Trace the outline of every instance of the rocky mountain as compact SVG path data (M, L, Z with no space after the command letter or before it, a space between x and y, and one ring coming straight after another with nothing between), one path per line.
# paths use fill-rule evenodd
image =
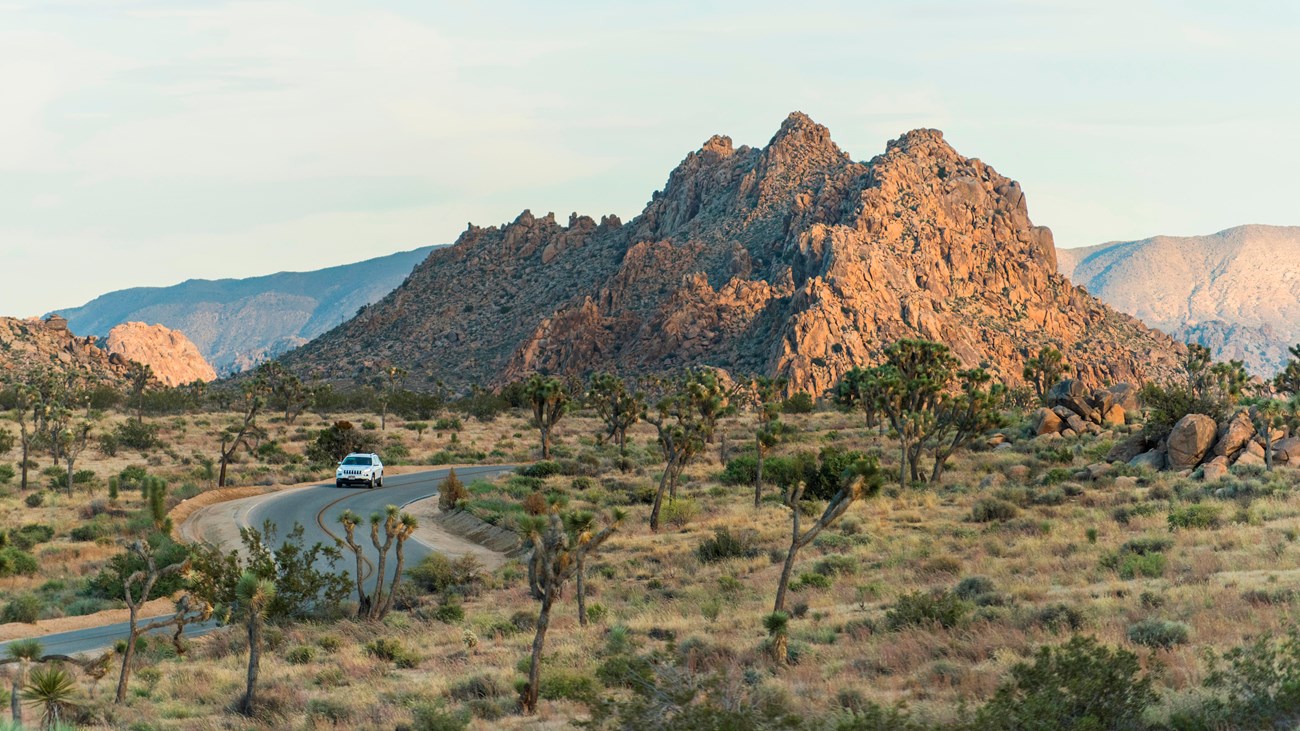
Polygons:
M1110 305L1184 341L1206 345L1219 360L1240 359L1256 374L1271 375L1286 361L1288 346L1300 341L1300 227L1246 225L1205 236L1181 237L1159 236L1138 241L1112 242L1090 247L1057 251L1061 272Z
M70 331L66 320L59 316L52 316L45 320L0 317L0 376L17 375L34 368L49 368L60 374L73 375L90 382L119 387L126 383L126 374L130 365L128 359L99 347L96 337L78 337Z
M506 382L531 372L584 373L600 368L640 374L696 365L785 376L793 389L823 393L851 366L873 362L885 346L898 338L918 336L947 342L966 365L983 365L1005 381L1018 382L1025 359L1047 343L1063 349L1082 380L1090 385L1147 378L1170 371L1181 349L1173 340L1110 308L1059 275L1051 231L1031 223L1022 187L979 160L960 156L937 130L917 129L889 143L883 155L858 163L837 147L826 128L795 112L764 147L734 146L729 138L715 135L682 161L640 215L624 225L617 217L570 216L567 223L526 211L510 224L485 228L471 225L451 248L434 251L401 286L351 320L283 358L285 363L306 375L338 379L363 377L390 362L407 367L415 384L440 379L455 387Z
M184 334L217 371L227 373L248 369L260 362L302 344L353 316L358 309L379 299L403 281L417 263L425 259L433 246L350 264L307 272L286 272L244 279L192 280L169 287L135 288L107 293L82 306L59 311L74 330L103 337L120 324L136 321L157 323Z
M149 365L160 382L169 386L177 386L197 381L209 382L217 379L217 373L203 357L196 346L183 334L158 324L150 325L139 322L128 322L116 326L110 330L105 343L107 350L129 360Z

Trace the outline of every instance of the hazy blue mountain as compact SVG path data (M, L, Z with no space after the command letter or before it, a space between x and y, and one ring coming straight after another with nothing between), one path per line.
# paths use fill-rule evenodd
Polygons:
M242 370L299 345L336 326L396 288L435 247L426 247L359 262L307 272L286 272L241 279L204 280L194 279L169 287L139 287L107 293L79 307L57 310L68 320L69 328L77 334L104 336L119 323L134 321L157 323L184 333L221 374Z

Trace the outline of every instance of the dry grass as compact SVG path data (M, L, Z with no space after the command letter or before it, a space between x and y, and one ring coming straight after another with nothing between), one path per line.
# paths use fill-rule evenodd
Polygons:
M812 571L827 557L848 556L851 567L824 589L804 588L788 600L802 615L790 627L799 663L782 669L764 659L762 617L770 610L780 565L770 554L782 552L788 540L788 512L775 502L753 509L748 488L719 485L718 444L688 471L681 496L699 504L697 517L653 535L646 528L648 506L632 505L627 523L590 566L590 599L608 610L603 621L581 629L571 595L558 605L547 644L548 666L592 677L612 626L625 626L641 652L696 645L689 662L697 666L751 668L764 682L784 689L794 704L820 713L834 706L841 691L856 691L879 703L906 701L921 718L952 719L960 703L975 704L990 696L1009 668L1042 644L1064 641L1072 630L1043 621L1044 609L1062 605L1077 612L1082 631L1135 651L1147 663L1161 663L1160 687L1167 695L1190 691L1204 679L1204 650L1228 648L1286 625L1300 591L1300 548L1296 544L1300 499L1294 490L1297 472L1279 472L1267 497L1215 499L1200 483L1164 474L1143 476L1137 489L1117 488L1113 480L1043 484L1051 469L1085 466L1106 448L1094 441L1069 442L1074 458L1066 465L1035 454L1039 444L1023 439L1011 449L960 454L941 485L903 491L893 488L852 508L842 523L802 553L794 575ZM264 662L269 728L389 728L411 721L412 706L442 700L472 675L492 678L505 694L494 703L511 709L517 662L527 654L532 632L503 631L516 612L535 612L517 561L498 571L489 589L465 602L466 620L452 626L397 613L384 625L286 626ZM233 629L201 640L186 662L164 661L162 681L115 716L115 726L147 720L158 729L247 728L248 722L227 712L239 692L243 669L242 640ZM643 425L633 430L634 455L644 466L628 474L608 471L612 453L594 444L595 420L570 416L559 430L561 456L595 455L606 468L589 491L574 490L572 477L548 477L547 489L565 494L572 506L605 507L619 502L626 488L654 484L653 432ZM987 578L997 593L955 627L921 626L890 630L885 615L905 593L949 590L971 575ZM892 449L850 415L822 413L786 418L803 430L798 440L779 448L786 453L828 445L879 452L891 466ZM484 424L468 421L460 440L505 461L529 458L536 437L518 413ZM1105 560L1125 542L1151 535L1172 540L1160 575L1125 578ZM579 702L545 700L537 717L476 718L472 729L568 728L587 713ZM1156 651L1128 644L1127 626L1148 616L1180 621L1192 628L1190 644ZM719 527L752 530L760 550L756 557L701 564L695 549ZM0 515L11 521L75 525L83 497L30 511L13 496L0 500ZM1220 506L1224 522L1218 529L1167 530L1168 511L1195 498ZM60 571L75 575L96 566L112 548L56 541L45 548ZM421 659L405 670L367 655L361 646L377 637L397 637ZM990 496L1015 502L1020 514L1007 522L973 523L972 504ZM297 469L247 463L238 472L244 481L302 477ZM420 455L446 445L447 437L436 440L389 427ZM733 451L749 440L747 416L725 425ZM290 664L287 653L300 645L319 648L310 663ZM86 460L105 477L126 462ZM1231 484L1260 492L1267 480L1252 476ZM183 453L200 448L192 426L185 438ZM320 649L326 636L342 640L337 650ZM165 464L156 468L185 474L186 465ZM300 448L283 426L277 439ZM467 629L479 639L472 649L464 642Z

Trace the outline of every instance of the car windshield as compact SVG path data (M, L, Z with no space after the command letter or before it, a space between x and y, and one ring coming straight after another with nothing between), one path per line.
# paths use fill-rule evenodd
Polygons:
M343 462L344 465L371 465L371 459L367 456L348 456Z

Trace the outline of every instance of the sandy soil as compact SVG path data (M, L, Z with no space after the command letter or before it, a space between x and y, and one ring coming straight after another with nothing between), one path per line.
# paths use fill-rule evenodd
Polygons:
M488 570L492 570L504 564L507 560L506 555L448 532L434 520L435 516L440 512L437 499L432 497L411 503L404 509L419 520L419 525L413 537L434 550L454 559L468 554L477 558Z

